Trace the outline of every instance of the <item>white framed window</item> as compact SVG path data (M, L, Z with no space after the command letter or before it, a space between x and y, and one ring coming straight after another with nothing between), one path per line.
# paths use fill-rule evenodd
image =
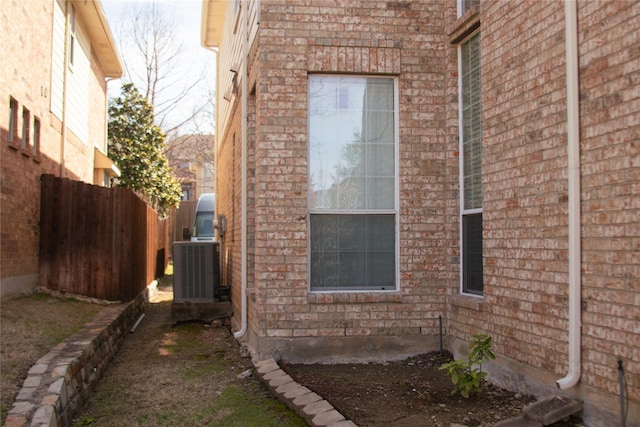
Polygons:
M69 14L69 66L73 68L75 57L75 52L76 30L76 14L75 7L71 6Z
M32 153L35 158L39 158L40 154L40 150L41 128L41 122L39 117L34 116L33 128L33 136Z
M480 4L480 0L457 0L457 5L458 17L462 16L465 12Z
M482 218L483 197L482 174L482 92L480 38L480 32L476 32L459 46L459 71L460 161L461 249L461 285L463 293L479 295L483 292Z
M18 102L12 97L10 97L9 104L9 115L8 136L8 140L9 144L17 146L18 134L17 135L18 127Z
M22 131L21 148L26 155L27 155L30 142L30 127L31 123L30 116L30 111L25 107L23 107L22 120Z
M397 238L398 173L397 86L396 79L387 77L329 75L310 75L308 88L309 98L309 225L310 291L325 291L397 290L398 245Z

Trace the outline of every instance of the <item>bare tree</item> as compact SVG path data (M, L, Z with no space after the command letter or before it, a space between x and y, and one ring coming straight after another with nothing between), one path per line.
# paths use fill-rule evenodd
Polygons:
M202 115L211 107L208 96L201 96L211 91L207 87L214 83L206 81L207 69L203 67L195 73L197 66L184 55L184 45L177 39L178 24L168 5L160 5L157 1L132 4L122 24L120 34L120 45L127 78L136 84L154 108L156 122L167 135L176 134L188 125L191 133L194 129L203 128ZM192 109L185 114L184 105L191 105ZM176 114L179 107L181 114Z

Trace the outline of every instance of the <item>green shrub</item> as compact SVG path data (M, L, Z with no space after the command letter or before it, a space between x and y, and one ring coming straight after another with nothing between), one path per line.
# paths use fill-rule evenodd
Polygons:
M476 393L481 391L481 383L488 373L482 372L482 363L495 358L495 354L491 351L491 344L492 338L484 334L478 334L473 336L473 340L470 344L469 350L470 350L467 360L454 360L444 364L438 369L446 371L454 385L454 389L451 394L458 392L465 398L469 398L472 393Z

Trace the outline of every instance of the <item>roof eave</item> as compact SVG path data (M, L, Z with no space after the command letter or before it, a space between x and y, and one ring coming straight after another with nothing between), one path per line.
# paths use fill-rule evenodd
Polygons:
M123 74L123 70L118 51L107 20L99 0L92 1L78 0L71 0L77 13L81 16L93 48L104 73L106 78L120 78Z
M201 29L201 43L203 47L219 47L221 40L225 14L227 5L225 0L202 0L202 6Z

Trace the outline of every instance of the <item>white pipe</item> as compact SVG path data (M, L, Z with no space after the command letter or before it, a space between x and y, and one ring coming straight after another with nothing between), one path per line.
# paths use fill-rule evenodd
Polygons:
M247 39L248 33L248 16L247 9L250 2L244 2L241 6L241 19L243 30L241 34L243 45L241 63L242 63L241 106L241 329L234 333L234 337L237 339L241 338L247 331L247 297L246 293L247 283L247 102L248 96L247 92L248 66L248 43Z
M71 3L67 0L65 3L65 29L64 60L62 95L62 123L61 127L60 146L59 175L63 179L66 175L66 167L65 154L67 131L67 98L69 73L68 73L70 53L70 35Z
M134 333L137 328L145 316L145 313L142 313L137 320L130 330L130 333Z
M580 379L581 373L581 237L580 222L581 218L580 207L580 143L579 110L577 18L577 4L575 0L566 0L565 5L566 78L567 82L567 138L568 160L568 218L569 298L568 304L569 312L569 324L568 328L569 338L569 363L567 376L556 381L558 387L563 390L575 386Z

